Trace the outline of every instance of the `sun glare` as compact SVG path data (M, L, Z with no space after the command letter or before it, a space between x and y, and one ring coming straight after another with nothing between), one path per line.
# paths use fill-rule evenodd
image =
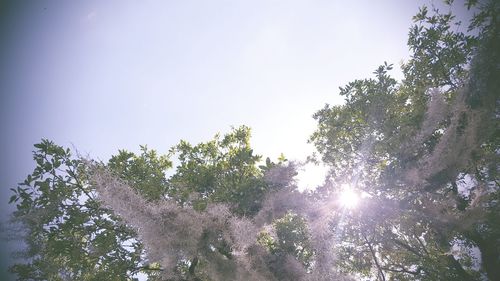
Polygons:
M359 202L359 196L351 187L347 186L343 186L342 190L340 194L339 201L340 205L345 208L352 209L356 208Z

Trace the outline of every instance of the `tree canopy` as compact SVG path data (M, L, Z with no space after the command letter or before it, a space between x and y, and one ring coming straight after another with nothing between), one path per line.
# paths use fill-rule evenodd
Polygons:
M295 179L298 164L281 157L275 160L255 154L250 144L251 130L245 126L238 127L223 135L217 134L212 140L194 145L182 140L163 156L143 145L138 154L122 150L105 162L74 155L71 151L45 139L35 145L33 156L37 168L13 190L10 202L18 207L12 218L12 225L26 245L21 260L9 269L22 280L138 280L139 272L151 280L350 280L366 278L372 280L500 280L500 193L497 164L499 147L498 104L500 52L499 5L494 1L467 1L466 5L476 11L466 31L452 14L422 7L414 18L415 24L410 28L408 42L411 58L402 65L404 80L398 81L389 75L394 65L386 63L375 69L372 78L355 80L340 88L339 94L345 98L343 105L326 105L313 115L318 127L309 140L318 151L310 160L323 163L330 168L325 184L309 191L299 192ZM347 189L358 202L356 206L341 203Z

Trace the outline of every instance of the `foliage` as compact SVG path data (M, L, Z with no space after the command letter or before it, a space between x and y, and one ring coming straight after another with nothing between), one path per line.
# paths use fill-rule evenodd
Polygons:
M296 174L293 167L285 163L282 156L277 164L267 158L265 164L258 167L260 156L254 156L249 144L250 130L246 127L240 127L221 137L217 134L212 141L195 145L182 141L170 150L170 156L177 155L179 161L176 171L166 182L165 194L159 200L150 200L132 185L134 183L126 173L119 178L114 170L99 163L89 163L90 176L102 202L138 231L138 239L145 244L148 262L158 262L161 266L161 279L199 280L287 280L304 274L311 264L312 250L308 241L308 234L305 220L297 216L269 209L268 205L273 202L274 195L287 189L296 189L291 179ZM272 225L277 229L279 244L275 251L265 251L257 237L258 230ZM294 265L288 270L283 270L284 265Z
M470 34L464 34L454 27L454 16L449 13L441 14L436 8L431 15L424 6L414 18L416 23L410 30L408 43L413 56L403 66L404 80L399 84L387 74L392 66L384 64L375 71L376 79L357 80L340 89L340 95L345 96L345 103L340 106L326 106L314 115L319 127L310 139L316 146L324 162L330 165L332 180L339 184L346 183L370 195L370 200L355 212L338 215L332 226L341 235L343 243L336 245L341 257L338 265L347 272L356 272L382 280L478 280L486 276L493 281L500 278L497 268L500 245L497 234L498 203L495 199L499 192L497 163L498 153L498 113L495 107L498 103L498 51L499 45L497 17L499 6L489 0L472 20ZM468 261L475 258L469 254L455 251L457 243L466 244L469 250L476 247L481 251L482 267L474 270ZM466 186L460 183L465 177L475 179Z
M375 70L373 78L356 80L339 89L346 103L336 106L327 105L314 114L318 127L309 140L317 147L321 161L331 168L326 184L311 192L299 193L295 184L296 166L281 156L276 163L255 154L250 145L250 129L244 126L232 129L229 133L195 145L182 140L164 156L142 145L139 155L122 149L106 163L71 156L71 152L47 140L35 145L34 158L37 167L13 192L10 202L18 207L12 218L22 231L26 247L23 253L25 260L10 268L22 280L134 280L138 271L147 274L149 280L350 280L349 276L386 280L499 280L500 235L498 167L499 128L498 123L499 55L498 4L494 1L483 2L467 1L469 8L478 8L467 31L460 31L453 15L435 9L421 8L409 33L410 60L402 65L404 80L399 82L390 76L393 65L385 63ZM360 205L354 209L347 208L338 202L342 186L347 184L362 196ZM478 263L474 251L478 252L482 261Z
M250 131L248 127L243 126L235 129L222 138L218 135L211 141L193 146L186 141L182 141L171 149L170 154L178 154L179 164L174 175L170 178L168 195L180 203L193 205L195 209L203 210L208 202L213 202L230 204L238 215L254 215L259 209L265 193L271 187L263 179L265 169L275 165L268 158L264 167L257 167L262 156L254 155L250 145Z
M272 232L264 231L260 232L257 238L257 242L263 246L274 255L279 256L286 255L290 255L294 256L308 268L311 269L313 258L313 250L310 243L310 236L306 220L298 215L288 211L284 216L274 221Z
M119 280L133 279L137 272L146 273L150 279L179 279L212 280L239 273L259 281L262 271L272 279L273 274L264 264L261 270L249 271L239 257L235 257L235 251L245 252L252 244L258 250L257 240L251 234L257 226L249 221L247 217L257 214L262 207L266 194L279 191L289 184L296 173L292 167L288 168L284 156L276 164L267 158L264 164L259 166L260 156L254 156L249 144L250 130L244 126L236 129L220 138L218 134L212 141L195 145L182 141L171 149L169 155L158 155L155 151L143 146L139 155L121 149L107 164L71 157L70 151L45 140L35 145L34 158L37 164L34 172L14 192L10 202L17 203L18 210L13 218L26 232L25 241L29 244L25 254L26 261L15 265L10 269L22 279L38 279L61 280L65 279L102 280L112 274ZM178 155L178 168L168 179L166 175L172 163L169 158ZM273 255L262 250L261 254L269 259ZM261 226L272 221L262 219Z
M313 252L310 243L310 238L306 220L294 213L288 212L285 216L275 221L274 224L276 234L278 242L278 246L273 250L276 252L284 252L293 255L307 267L311 267Z
M168 187L165 174L168 169L172 167L172 163L166 155L157 155L156 150L148 150L146 146L141 146L141 154L139 155L123 150L119 150L118 155L112 156L108 163L108 168L118 176L126 181L143 195L147 200L158 200L164 196Z
M119 280L129 280L131 275L140 264L142 248L141 244L135 240L135 232L119 222L120 220L109 210L101 207L94 190L89 186L84 165L81 160L72 157L69 149L64 149L47 140L42 140L40 144L35 144L34 159L37 165L34 170L13 192L10 202L18 204L13 219L24 227L21 232L27 247L21 255L27 262L14 265L10 270L17 274L19 280L100 280L112 278Z

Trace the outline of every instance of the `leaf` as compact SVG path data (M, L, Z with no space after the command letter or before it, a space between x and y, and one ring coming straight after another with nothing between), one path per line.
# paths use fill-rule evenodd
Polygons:
M50 188L49 184L48 179L45 181L40 183L39 186L41 192L44 193L48 193Z
M41 150L45 148L46 146L42 143L41 143L34 144L34 147L40 149Z

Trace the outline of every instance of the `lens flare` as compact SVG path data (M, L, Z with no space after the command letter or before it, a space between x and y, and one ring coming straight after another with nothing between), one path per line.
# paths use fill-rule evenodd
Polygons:
M350 187L346 185L347 186L343 186L342 190L339 197L339 202L341 206L348 209L352 209L356 208L359 203L360 198L358 194Z

